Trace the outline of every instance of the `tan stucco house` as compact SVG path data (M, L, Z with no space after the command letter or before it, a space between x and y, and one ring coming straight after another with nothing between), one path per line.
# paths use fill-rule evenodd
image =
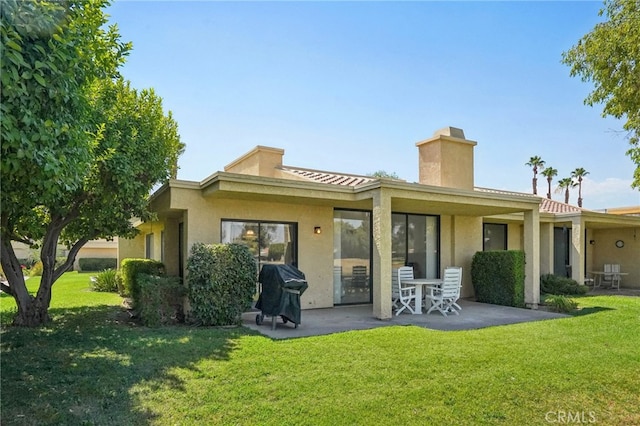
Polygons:
M593 212L531 195L474 187L474 141L466 139L462 129L447 127L434 133L433 137L416 143L418 151L419 182L412 183L400 180L321 171L288 166L283 163L284 149L259 146L200 182L171 180L150 196L151 209L157 213L158 221L136 224L141 232L134 240L119 239L118 258L145 257L162 260L170 274L183 276L190 247L195 243L239 242L248 245L260 263L292 263L306 274L310 286L302 297L303 308L325 308L342 304L365 303L372 305L372 315L381 319L391 318L392 271L399 266L412 264L417 277L440 277L444 266L455 265L464 267L462 297L473 296L470 272L472 256L479 251L491 249L523 249L526 256L525 302L534 309L540 301L539 278L541 274L560 271L583 283L588 270L602 268L603 263L619 263L628 274L622 285L640 287L640 217ZM623 240L624 246L618 249L614 243Z

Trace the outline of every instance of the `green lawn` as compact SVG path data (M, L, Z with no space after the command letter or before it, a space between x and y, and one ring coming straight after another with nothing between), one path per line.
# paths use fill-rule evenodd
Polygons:
M316 337L275 341L242 328L197 328L185 326L151 329L124 322L119 296L88 291L88 274L68 273L55 285L52 306L54 325L36 330L2 327L1 425L85 424L106 425L203 425L207 424L252 425L313 425L494 424L519 425L580 422L613 425L640 425L640 298L617 296L579 297L580 314L570 318L457 332L443 332L407 326L395 326ZM11 297L1 296L2 323L14 307Z

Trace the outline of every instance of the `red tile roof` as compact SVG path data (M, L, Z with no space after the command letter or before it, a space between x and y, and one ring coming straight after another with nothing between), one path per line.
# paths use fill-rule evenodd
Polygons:
M542 213L550 213L554 214L569 213L578 213L587 209L581 208L557 201L543 197L539 197L542 199L539 210ZM512 195L532 196L531 194L487 188L475 187L475 191L494 193Z

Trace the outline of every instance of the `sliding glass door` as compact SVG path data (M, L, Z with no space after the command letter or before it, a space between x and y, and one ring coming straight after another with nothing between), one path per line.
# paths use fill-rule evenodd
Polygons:
M334 304L345 304L368 303L372 302L371 281L371 237L372 233L371 212L365 211L334 210Z
M392 268L396 269L402 266L413 266L415 278L438 278L440 274L439 256L439 216L432 216L397 213L392 213Z

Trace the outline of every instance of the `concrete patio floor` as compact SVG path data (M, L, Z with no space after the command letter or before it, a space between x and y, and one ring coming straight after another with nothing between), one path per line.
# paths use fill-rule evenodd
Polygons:
M412 325L437 330L448 331L476 329L525 322L564 318L568 315L539 310L517 308L481 303L469 300L459 300L462 309L459 315L449 315L445 317L439 313L416 315L403 313L388 320L380 320L375 318L372 313L372 305L341 306L332 308L303 310L301 314L301 323L296 329L292 323L284 324L279 316L276 320L276 330L271 329L271 317L266 317L262 325L256 325L256 316L260 311L247 312L242 315L243 325L273 339L282 339L304 337L329 334L354 330L362 330L395 325Z

